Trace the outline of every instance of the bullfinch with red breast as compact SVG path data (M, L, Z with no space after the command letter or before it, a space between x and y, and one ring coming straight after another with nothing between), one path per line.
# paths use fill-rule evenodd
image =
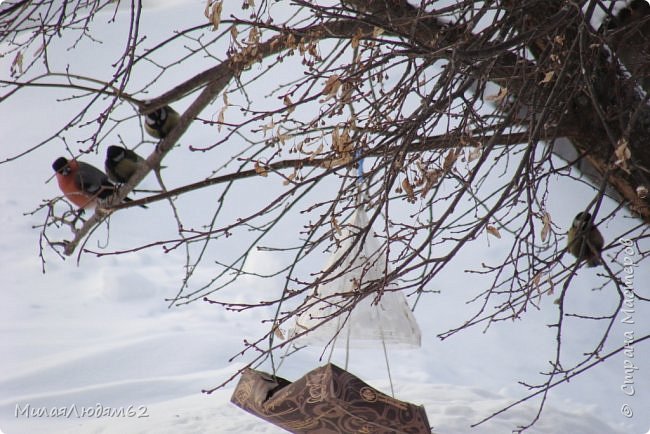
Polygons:
M56 174L57 181L60 188L67 199L75 205L82 209L92 208L97 206L99 200L106 199L117 192L117 187L110 182L106 174L92 165L75 160L77 159L68 160L64 157L60 157L53 162L52 166ZM132 201L128 197L124 201Z

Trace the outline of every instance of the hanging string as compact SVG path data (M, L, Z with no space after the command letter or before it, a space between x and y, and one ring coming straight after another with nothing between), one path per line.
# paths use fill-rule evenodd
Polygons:
M355 151L355 157L357 160L357 177L356 181L357 185L357 192L356 203L357 207L361 207L367 198L367 189L368 187L365 181L363 174L363 166L365 157L361 157L362 153L360 148Z
M348 368L349 360L350 348L350 344L351 326L352 325L348 324L347 329L346 349L345 362L345 369L347 372Z
M363 163L365 159L365 157L361 157L361 149L357 149L355 153L355 158L358 159L357 178L357 183L362 185L363 181Z
M334 339L331 343L331 347L327 362L328 363L330 363L332 358L337 341L339 337L341 328L340 325L340 317L337 317L337 329L338 331L334 337Z
M348 369L350 348L351 332L351 326L346 322L342 328L340 325L341 319L337 317L338 325L337 329L338 331L331 344L331 347L327 361L327 363L330 363L333 356L334 350L341 331L346 328L345 356L344 367L345 371Z
M394 390L388 354L387 347L385 340L383 328L381 324L381 313L379 319L378 324L380 331L381 339L384 355L387 371L389 382L391 392L391 396L394 398L395 397Z
M355 153L355 157L358 161L357 174L357 186L358 190L357 197L357 206L360 207L367 196L366 191L368 186L364 189L363 163L365 158L360 156L362 155L361 149L357 149ZM389 382L392 397L394 398L394 388L390 366L389 357L385 338L381 320L381 314L379 314L380 318L379 319L378 324L385 361ZM347 371L348 364L350 333L350 327L348 327L348 335L346 345L346 353L345 368Z
M273 372L273 376L276 376L277 372L278 371L279 371L282 365L286 359L290 349L291 349L291 345L287 345L287 347L283 355L280 356L280 360L276 368L273 358L272 351L271 353L271 357Z

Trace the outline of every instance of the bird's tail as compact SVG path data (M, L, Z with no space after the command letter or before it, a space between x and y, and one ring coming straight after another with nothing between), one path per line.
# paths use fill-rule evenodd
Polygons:
M592 256L586 260L588 266L593 268L594 267L601 265L602 265L602 262L599 256L595 255Z
M124 202L133 202L132 198L126 197L124 198ZM147 209L149 208L145 205L138 205L142 208Z

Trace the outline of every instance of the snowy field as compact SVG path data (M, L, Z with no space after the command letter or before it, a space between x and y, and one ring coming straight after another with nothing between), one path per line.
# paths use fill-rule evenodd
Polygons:
M265 330L260 322L265 312L228 313L202 302L168 310L165 298L174 295L180 274L174 258L152 253L112 258L83 257L79 266L69 259L64 262L50 255L46 274L41 274L37 248L38 234L29 227L37 221L21 215L33 203L30 198L56 193L52 185L14 183L11 190L19 195L2 194L2 231L0 257L5 268L0 278L3 295L0 322L1 346L0 373L0 428L5 434L60 433L270 433L282 431L228 404L233 386L206 396L200 390L218 385L234 373L241 362L228 363L228 359L242 349L242 340L254 338ZM421 350L388 350L396 398L424 405L436 433L505 433L533 418L538 401L533 399L472 430L468 427L527 394L517 381L543 381L539 373L553 354L553 335L546 325L556 317L552 297L542 302L540 310L530 312L524 321L498 325L484 334L476 328L440 343L435 334L456 323L463 314L464 301L443 295L431 296L415 313L423 334ZM647 348L639 347L636 352L640 375L635 376L637 394L628 398L620 391L623 375L623 358L616 358L553 390L540 420L530 433L647 433L650 421L649 375L650 363ZM380 390L389 393L383 354L378 350L352 350L349 370ZM27 417L53 407L65 412L96 411L98 406L104 409L135 409L135 417L46 417ZM317 348L289 359L279 374L292 380L319 365ZM145 228L127 224L132 218L125 213L114 217L112 230L124 230L128 237ZM607 298L576 285L585 307L596 309ZM590 344L591 329L577 329L570 342L578 347ZM270 291L272 283L263 282L254 287L239 286L235 289L256 300L256 291ZM620 415L620 406L627 401L636 412L630 420ZM454 289L455 281L440 282L438 287ZM343 355L337 350L333 362L343 365Z

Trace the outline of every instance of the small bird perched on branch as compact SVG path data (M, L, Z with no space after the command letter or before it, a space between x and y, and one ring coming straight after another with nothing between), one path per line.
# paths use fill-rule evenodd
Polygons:
M572 225L568 232L567 247L569 252L579 260L585 260L590 268L602 264L601 258L601 254L604 244L604 240L602 235L598 229L591 223L591 214L585 212L581 212L576 215L573 221Z
M145 160L132 150L119 146L109 146L107 150L105 162L105 170L110 180L119 183L126 183L133 175L137 169L140 162Z
M60 188L67 199L82 210L89 208L97 207L99 201L110 197L117 192L117 188L114 184L110 182L106 174L92 165L75 160L77 159L68 160L64 157L60 157L53 162L52 166L56 174L57 181ZM125 197L124 202L133 201Z
M144 126L147 133L155 138L164 139L174 127L178 124L180 117L179 113L177 112L169 106L165 106L161 108L146 114Z

